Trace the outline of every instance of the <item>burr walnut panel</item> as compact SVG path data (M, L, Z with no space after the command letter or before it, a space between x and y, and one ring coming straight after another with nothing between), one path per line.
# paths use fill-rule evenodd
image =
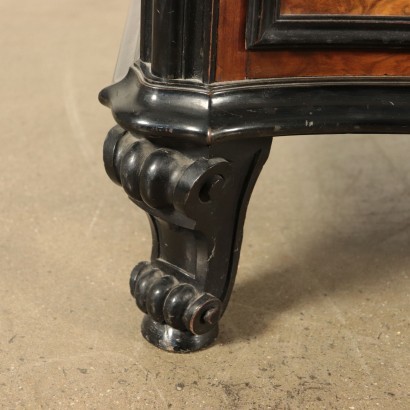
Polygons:
M247 5L247 0L220 0L217 60L216 81L232 81L250 79L284 77L329 76L410 76L410 50L380 49L376 50L344 49L302 49L255 50L251 51L245 49L245 32ZM369 0L360 2L370 4ZM336 3L344 4L340 1L337 1Z
M410 0L314 0L310 1L302 0L280 0L280 15L293 15L314 14L318 15L329 14L349 15L370 16L403 16L410 15Z

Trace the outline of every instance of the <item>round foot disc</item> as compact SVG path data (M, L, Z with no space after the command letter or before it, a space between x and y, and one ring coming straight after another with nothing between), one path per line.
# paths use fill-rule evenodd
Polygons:
M200 335L195 335L187 331L181 331L173 328L168 325L155 322L150 316L146 315L142 322L141 329L143 337L152 344L161 349L169 352L182 353L187 353L197 351L205 348L211 345L218 335L218 326L216 326L206 334Z

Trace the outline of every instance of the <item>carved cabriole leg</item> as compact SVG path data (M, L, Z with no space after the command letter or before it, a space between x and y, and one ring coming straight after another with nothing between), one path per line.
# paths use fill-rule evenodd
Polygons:
M139 263L131 273L130 288L138 306L146 315L142 324L142 335L154 345L168 351L187 352L198 350L207 346L215 340L218 332L218 322L227 306L234 282L238 263L246 208L255 182L268 156L271 142L271 138L258 138L217 143L208 147L187 144L168 139L151 141L146 138L132 135L117 126L112 129L108 135L104 147L104 160L107 173L114 182L121 185L134 203L148 213L152 228L153 246L151 261Z

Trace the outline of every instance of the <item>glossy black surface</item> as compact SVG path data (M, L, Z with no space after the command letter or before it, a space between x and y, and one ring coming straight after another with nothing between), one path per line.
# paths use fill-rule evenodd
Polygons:
M200 80L206 83L213 80L215 71L216 24L217 14L216 0L142 0L142 8L141 61L151 64L152 73L159 78L168 79L175 79L179 78Z
M410 82L406 79L321 79L250 81L235 83L224 83L212 86L175 82L164 83L146 76L141 68L137 66L131 68L127 76L120 82L104 89L100 95L100 101L111 108L115 119L124 129L153 138L161 137L169 140L178 139L202 145L208 145L225 140L292 135L305 135L345 133L410 133Z
M242 231L246 210L253 187L264 163L268 156L271 143L271 138L245 139L232 143L220 143L210 147L185 143L159 144L141 136L132 135L116 125L109 133L104 146L104 161L107 173L115 183L120 184L133 202L148 213L151 223L153 242L151 261L139 263L131 272L130 289L138 307L156 323L154 333L149 337L157 343L173 333L168 326L183 333L183 340L192 340L187 335L212 335L229 301L237 270L242 239ZM175 339L172 347L185 349L187 341L181 347ZM200 338L200 346L209 340ZM161 336L157 335L160 329L165 333Z

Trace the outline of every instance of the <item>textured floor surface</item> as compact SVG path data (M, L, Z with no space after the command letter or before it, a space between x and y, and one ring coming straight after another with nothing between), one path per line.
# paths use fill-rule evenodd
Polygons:
M2 0L0 4L1 95L0 228L0 407L7 409L33 408L160 409L410 409L410 160L410 136L323 136L274 139L271 155L257 186L250 205L236 287L216 345L206 351L190 355L174 355L157 350L140 338L139 325L141 318L127 290L130 268L150 255L150 233L145 215L131 205L123 192L106 178L101 161L101 148L106 132L114 123L108 110L97 103L97 92L110 81L127 10L127 0L90 0L28 1Z

